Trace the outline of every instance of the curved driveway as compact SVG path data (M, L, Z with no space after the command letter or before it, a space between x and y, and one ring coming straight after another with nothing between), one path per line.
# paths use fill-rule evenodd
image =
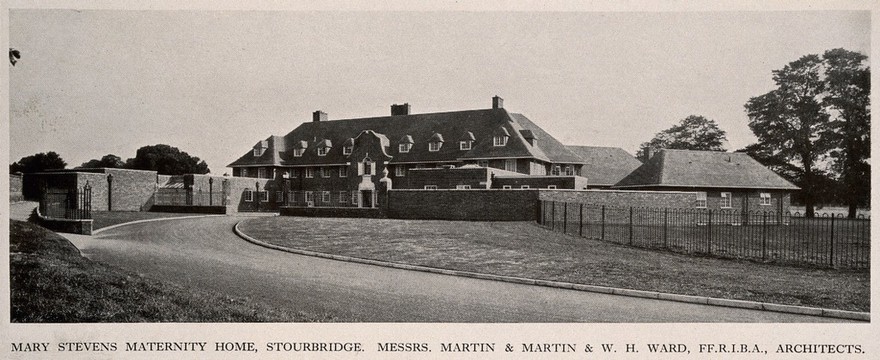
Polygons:
M840 322L844 320L628 297L508 283L403 270L303 256L264 248L242 240L232 232L233 225L245 217L228 216L159 221L127 225L104 231L93 237L71 236L72 240L87 257L158 279L171 281L182 285L222 292L232 296L253 298L278 307L296 309L312 313L332 313L343 321L388 322Z

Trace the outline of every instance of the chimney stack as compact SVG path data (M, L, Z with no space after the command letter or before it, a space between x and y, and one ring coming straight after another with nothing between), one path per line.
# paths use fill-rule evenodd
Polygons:
M318 111L313 112L313 122L326 121L327 119L327 114L324 112L320 110L316 110Z
M649 147L645 147L644 150L644 157L643 162L647 163L651 158L653 156L652 151L653 150Z
M401 104L403 105L393 104L391 107L391 114L392 116L401 115L409 115L410 113L410 105L407 103Z
M503 99L496 95L492 99L492 108L495 109L502 109L503 107Z

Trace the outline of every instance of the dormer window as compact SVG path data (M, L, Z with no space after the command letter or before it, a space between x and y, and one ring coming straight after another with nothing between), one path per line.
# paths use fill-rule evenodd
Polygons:
M262 156L265 151L265 149L263 148L254 148L253 151L253 156L257 157Z
M317 150L318 157L319 156L326 156L328 152L329 148L325 147L319 147Z
M343 155L349 155L352 153L353 147L353 146L348 145L350 146L344 146L343 149Z
M399 153L407 153L411 150L412 146L414 143L413 138L409 135L404 135L400 140L398 149Z
M399 144L399 152L402 153L408 153L412 147L413 144L409 143L411 144Z
M303 155L304 151L304 149L300 148L296 148L298 149L294 149L294 156L297 157L301 157Z
M429 145L429 151L434 152L435 152L439 151L442 145L442 142L430 142Z
M497 135L493 137L493 145L496 146L505 146L507 141L507 139L508 137L501 135Z
M332 147L331 141L324 139L326 140L319 141L317 144L317 155L320 156L326 156L329 152L329 151Z
M308 148L308 143L305 141L299 141L294 148L294 152L293 153L294 157L302 157L306 148Z
M471 150L472 142L473 141L460 141L460 150Z

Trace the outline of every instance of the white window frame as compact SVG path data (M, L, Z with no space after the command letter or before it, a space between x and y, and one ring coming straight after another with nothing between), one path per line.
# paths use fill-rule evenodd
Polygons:
M551 169L551 175L554 176L559 176L561 173L561 166L559 165L553 165Z
M443 143L441 142L435 141L433 142L429 142L429 151L431 152L435 152L439 151L442 146Z
M530 185L521 185L520 189L530 189Z
M771 193L766 192L762 192L761 194L760 192L760 201L759 205L765 206L772 205L772 197Z
M504 185L503 184L502 189L512 189L512 186L510 185Z
M567 176L574 176L574 167L571 165L566 165L564 168L564 174Z
M698 208L703 209L707 208L707 193L705 192L696 192L695 201L695 207Z
M304 200L306 203L310 203L310 202L314 204L314 192L310 191L305 191L304 194Z
M728 209L732 208L732 193L728 192L721 192L720 195L720 208L724 209Z
M437 185L425 185L424 188L424 190L436 190L438 189Z
M356 206L359 205L359 191L352 191L351 194L351 203Z
M408 153L410 150L412 146L412 144L410 143L401 143L403 144L399 144L399 149L398 149L400 153Z
M326 156L328 153L330 148L328 147L318 147L317 150L317 155L320 156Z
M330 191L322 191L322 203L326 204L331 202L331 196Z
M295 149L294 150L294 154L293 152L294 157L302 157L305 149L301 148L297 148Z
M243 195L244 201L247 202L253 202L253 191L249 189L245 189Z
M498 135L493 137L493 146L505 146L507 141L507 136Z
M259 193L261 203L262 202L268 202L269 200L268 191L264 190L261 190Z
M346 203L348 199L348 196L347 191L343 190L341 191L339 191L339 198L338 202L341 203Z
M331 168L329 167L321 167L320 169L321 177L323 178L327 178L331 177L330 171L331 173Z
M297 202L296 201L296 196L298 192L296 191L288 191L288 195L287 193L288 198L288 202L293 203Z
M471 189L471 185L456 185L456 189L459 190L469 190Z
M306 167L305 170L305 178L314 178L314 169L311 167Z
M343 155L349 155L352 153L353 147L354 146L344 146L343 149Z
M340 166L338 170L339 172L339 177L342 178L347 177L348 171L348 170L347 166Z
M472 143L473 142L465 140L467 141L460 141L460 150L471 150L472 146Z
M517 163L516 159L505 159L504 166L504 170L513 172L517 172Z
M399 165L395 166L395 176L398 177L404 177L406 173L406 167L403 165Z

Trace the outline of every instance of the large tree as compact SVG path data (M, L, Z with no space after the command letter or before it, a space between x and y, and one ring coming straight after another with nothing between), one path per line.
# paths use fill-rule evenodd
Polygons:
M830 153L832 160L832 169L839 175L840 185L839 197L849 208L849 217L855 217L858 206L865 206L870 200L870 134L871 130L870 119L870 69L865 63L867 56L840 48L824 52L823 59L826 65L825 71L826 95L823 103L828 107L831 118L830 131L827 135L835 147Z
M15 173L19 172L24 173L31 173L40 172L48 170L64 169L67 164L57 153L51 151L47 153L40 153L22 158L18 161L10 164L9 169L10 173Z
M726 132L720 129L715 121L698 115L691 115L679 121L680 123L656 134L653 139L640 145L636 157L640 159L644 159L647 151L653 154L662 149L708 150L713 151L725 151L724 144L726 141Z
M121 168L125 167L125 162L118 156L112 154L108 154L99 159L92 159L82 164L79 168Z
M205 174L210 171L207 164L202 160L178 149L178 148L162 144L141 147L137 150L135 158L128 159L126 163L127 168L142 170L153 170L165 175L200 174Z

